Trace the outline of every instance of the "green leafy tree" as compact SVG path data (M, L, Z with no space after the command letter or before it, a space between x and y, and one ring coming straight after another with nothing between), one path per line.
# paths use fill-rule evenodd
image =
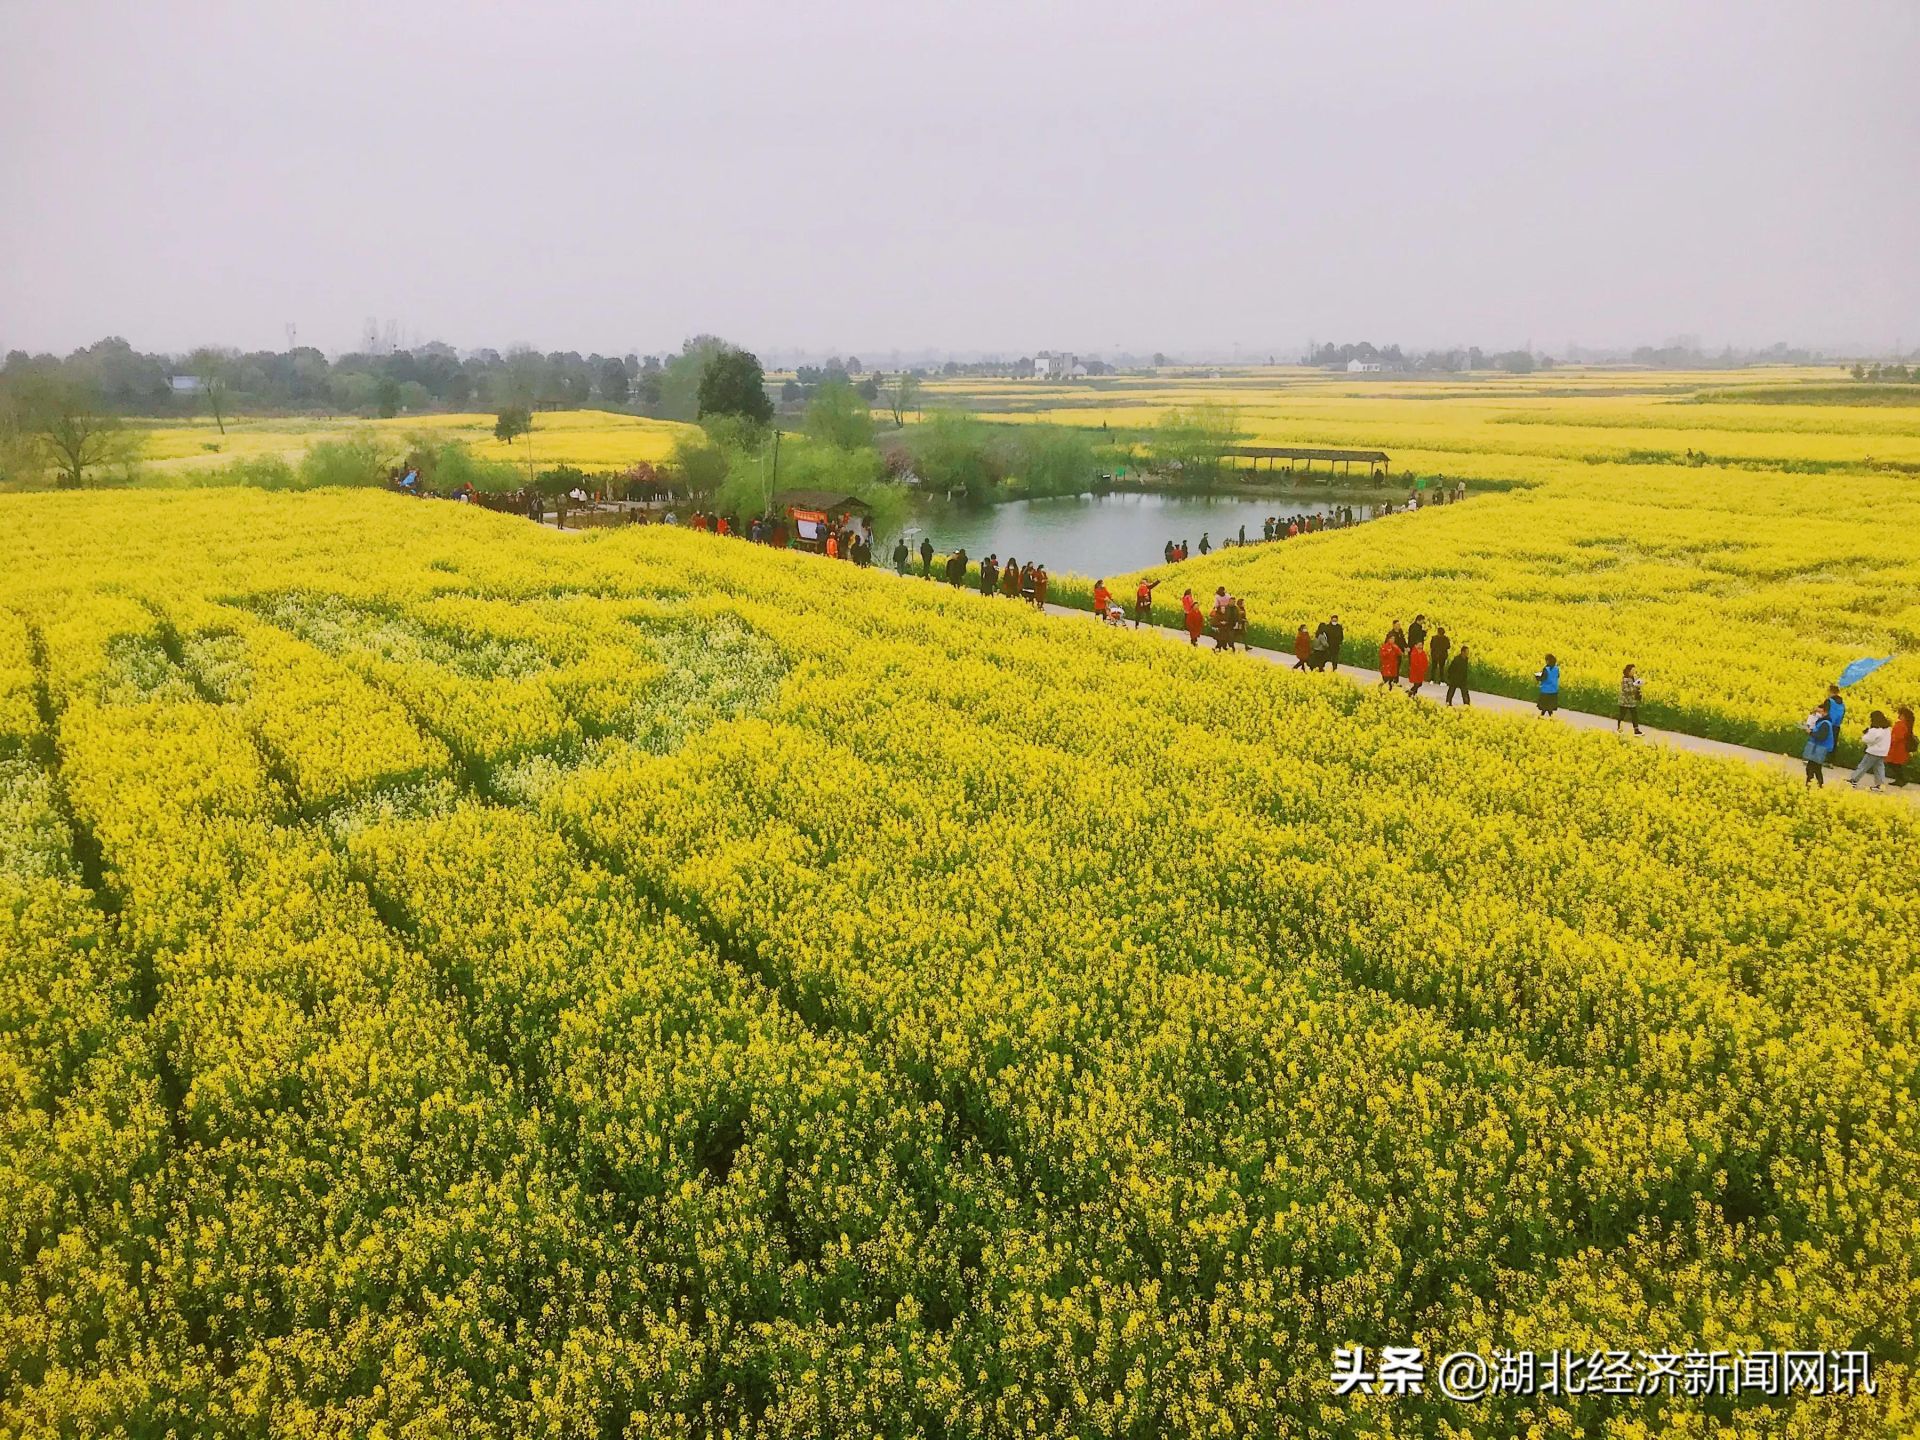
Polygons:
M602 362L598 378L598 386L603 399L612 405L626 405L631 392L630 377L625 363L620 357L609 357Z
M523 483L517 467L511 462L485 459L475 456L467 444L425 432L409 436L407 463L416 467L427 486L437 492L456 491L467 485L482 493L500 493L514 490Z
M402 382L390 373L376 376L374 391L376 409L381 418L392 418L398 414L404 399Z
M837 379L820 384L808 404L804 429L809 437L837 448L850 450L871 447L874 436L874 425L868 404L855 387L844 380Z
M631 368L634 403L658 410L663 408L665 397L664 381L665 371L658 357L649 355L643 358L637 370ZM690 393L697 391L697 375Z
M1065 495L1082 493L1091 486L1099 470L1092 439L1082 431L1059 425L1034 424L1020 427L1015 442L1015 471L1029 495Z
M710 495L717 491L726 480L732 467L732 457L726 448L702 431L696 435L682 435L676 440L671 463L681 482L695 495Z
M302 456L298 469L298 484L304 488L371 486L386 483L389 468L395 458L380 434L364 431L341 439L317 442Z
M709 438L732 456L757 456L763 449L771 432L770 427L745 416L730 414L716 414L701 420L700 427Z
M576 488L586 491L591 490L586 473L575 466L563 465L539 473L537 487L541 494L551 497L568 494Z
M201 392L221 434L225 435L224 416L227 412L229 392L234 372L234 359L232 353L213 347L204 347L193 352L189 359L189 367L200 383Z
M374 406L376 383L374 377L363 372L333 373L327 380L327 388L334 405L344 412L361 413Z
M1230 407L1200 403L1188 409L1171 409L1163 414L1155 429L1152 445L1155 462L1163 469L1177 472L1183 486L1204 486L1219 477L1227 451L1244 436L1237 413Z
M495 438L510 447L521 437L530 437L533 426L531 409L525 405L507 405L498 412L494 429ZM527 458L529 481L532 475L532 462L531 447L529 438Z
M984 502L992 497L1002 478L1002 471L992 451L986 428L976 417L955 411L940 411L916 430L914 449L914 467L931 489L964 495L969 501Z
M532 414L528 407L521 405L513 405L502 408L497 415L494 430L495 439L510 445L519 438L530 433L532 428Z
M701 377L698 392L698 417L702 419L715 415L740 415L764 425L772 422L773 404L766 391L763 368L756 356L737 348L728 348L709 358Z
M889 478L884 458L875 448L846 449L800 437L784 437L779 456L777 490L810 489L854 496L869 504L877 531L897 529L908 509L907 493ZM746 515L766 513L775 492L770 447L758 456L739 456L715 498L720 507Z
M662 418L690 421L700 418L700 388L707 366L715 357L729 348L726 342L712 335L700 335L685 340L680 354L669 359L663 367L651 372L643 366L641 385L643 396L650 388L656 395L655 408Z

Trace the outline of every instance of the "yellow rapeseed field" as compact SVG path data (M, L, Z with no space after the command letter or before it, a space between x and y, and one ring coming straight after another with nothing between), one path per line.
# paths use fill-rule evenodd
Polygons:
M1768 771L1485 714L1450 713L808 557L659 526L565 536L508 516L373 493L221 491L0 497L0 1434L826 1436L1903 1436L1920 1315L1920 822L1910 806L1801 787ZM1874 1395L1539 1394L1479 1401L1333 1394L1336 1346L1457 1350L1872 1350Z
M566 464L592 472L624 469L638 461L660 462L670 456L676 439L696 427L600 410L538 412L531 438L504 445L493 436L494 414L431 413L374 420L343 418L335 420L237 417L227 420L224 436L211 420L138 426L140 440L139 471L144 478L190 484L193 476L232 461L272 455L294 462L314 444L369 430L399 447L414 435L464 442L481 458L526 463L530 444L535 465L543 469Z

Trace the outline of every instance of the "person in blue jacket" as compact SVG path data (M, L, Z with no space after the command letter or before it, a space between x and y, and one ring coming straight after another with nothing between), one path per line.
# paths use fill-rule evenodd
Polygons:
M1828 695L1823 705L1830 723L1830 732L1825 759L1831 761L1841 735L1846 708L1838 684L1831 684L1828 689Z
M1808 737L1801 755L1805 766L1805 784L1824 786L1824 763L1833 752L1835 729L1828 702L1822 702L1809 715L1802 727Z
M1549 716L1557 711L1560 685L1560 670L1556 657L1547 653L1542 670L1536 676L1538 687L1537 706L1541 716Z

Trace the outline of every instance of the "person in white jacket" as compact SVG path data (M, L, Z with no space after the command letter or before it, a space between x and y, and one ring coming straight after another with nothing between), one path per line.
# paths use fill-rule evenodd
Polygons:
M1886 758L1891 748L1891 726L1888 717L1881 711L1875 710L1870 713L1868 726L1862 735L1864 753L1852 772L1849 785L1856 788L1862 776L1870 773L1874 776L1873 790L1878 793L1884 786Z

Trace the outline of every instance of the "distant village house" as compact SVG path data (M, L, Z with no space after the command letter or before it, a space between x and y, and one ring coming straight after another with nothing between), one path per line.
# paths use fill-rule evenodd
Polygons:
M1074 353L1066 352L1043 352L1034 356L1032 376L1037 379L1064 380L1086 377L1090 372Z

